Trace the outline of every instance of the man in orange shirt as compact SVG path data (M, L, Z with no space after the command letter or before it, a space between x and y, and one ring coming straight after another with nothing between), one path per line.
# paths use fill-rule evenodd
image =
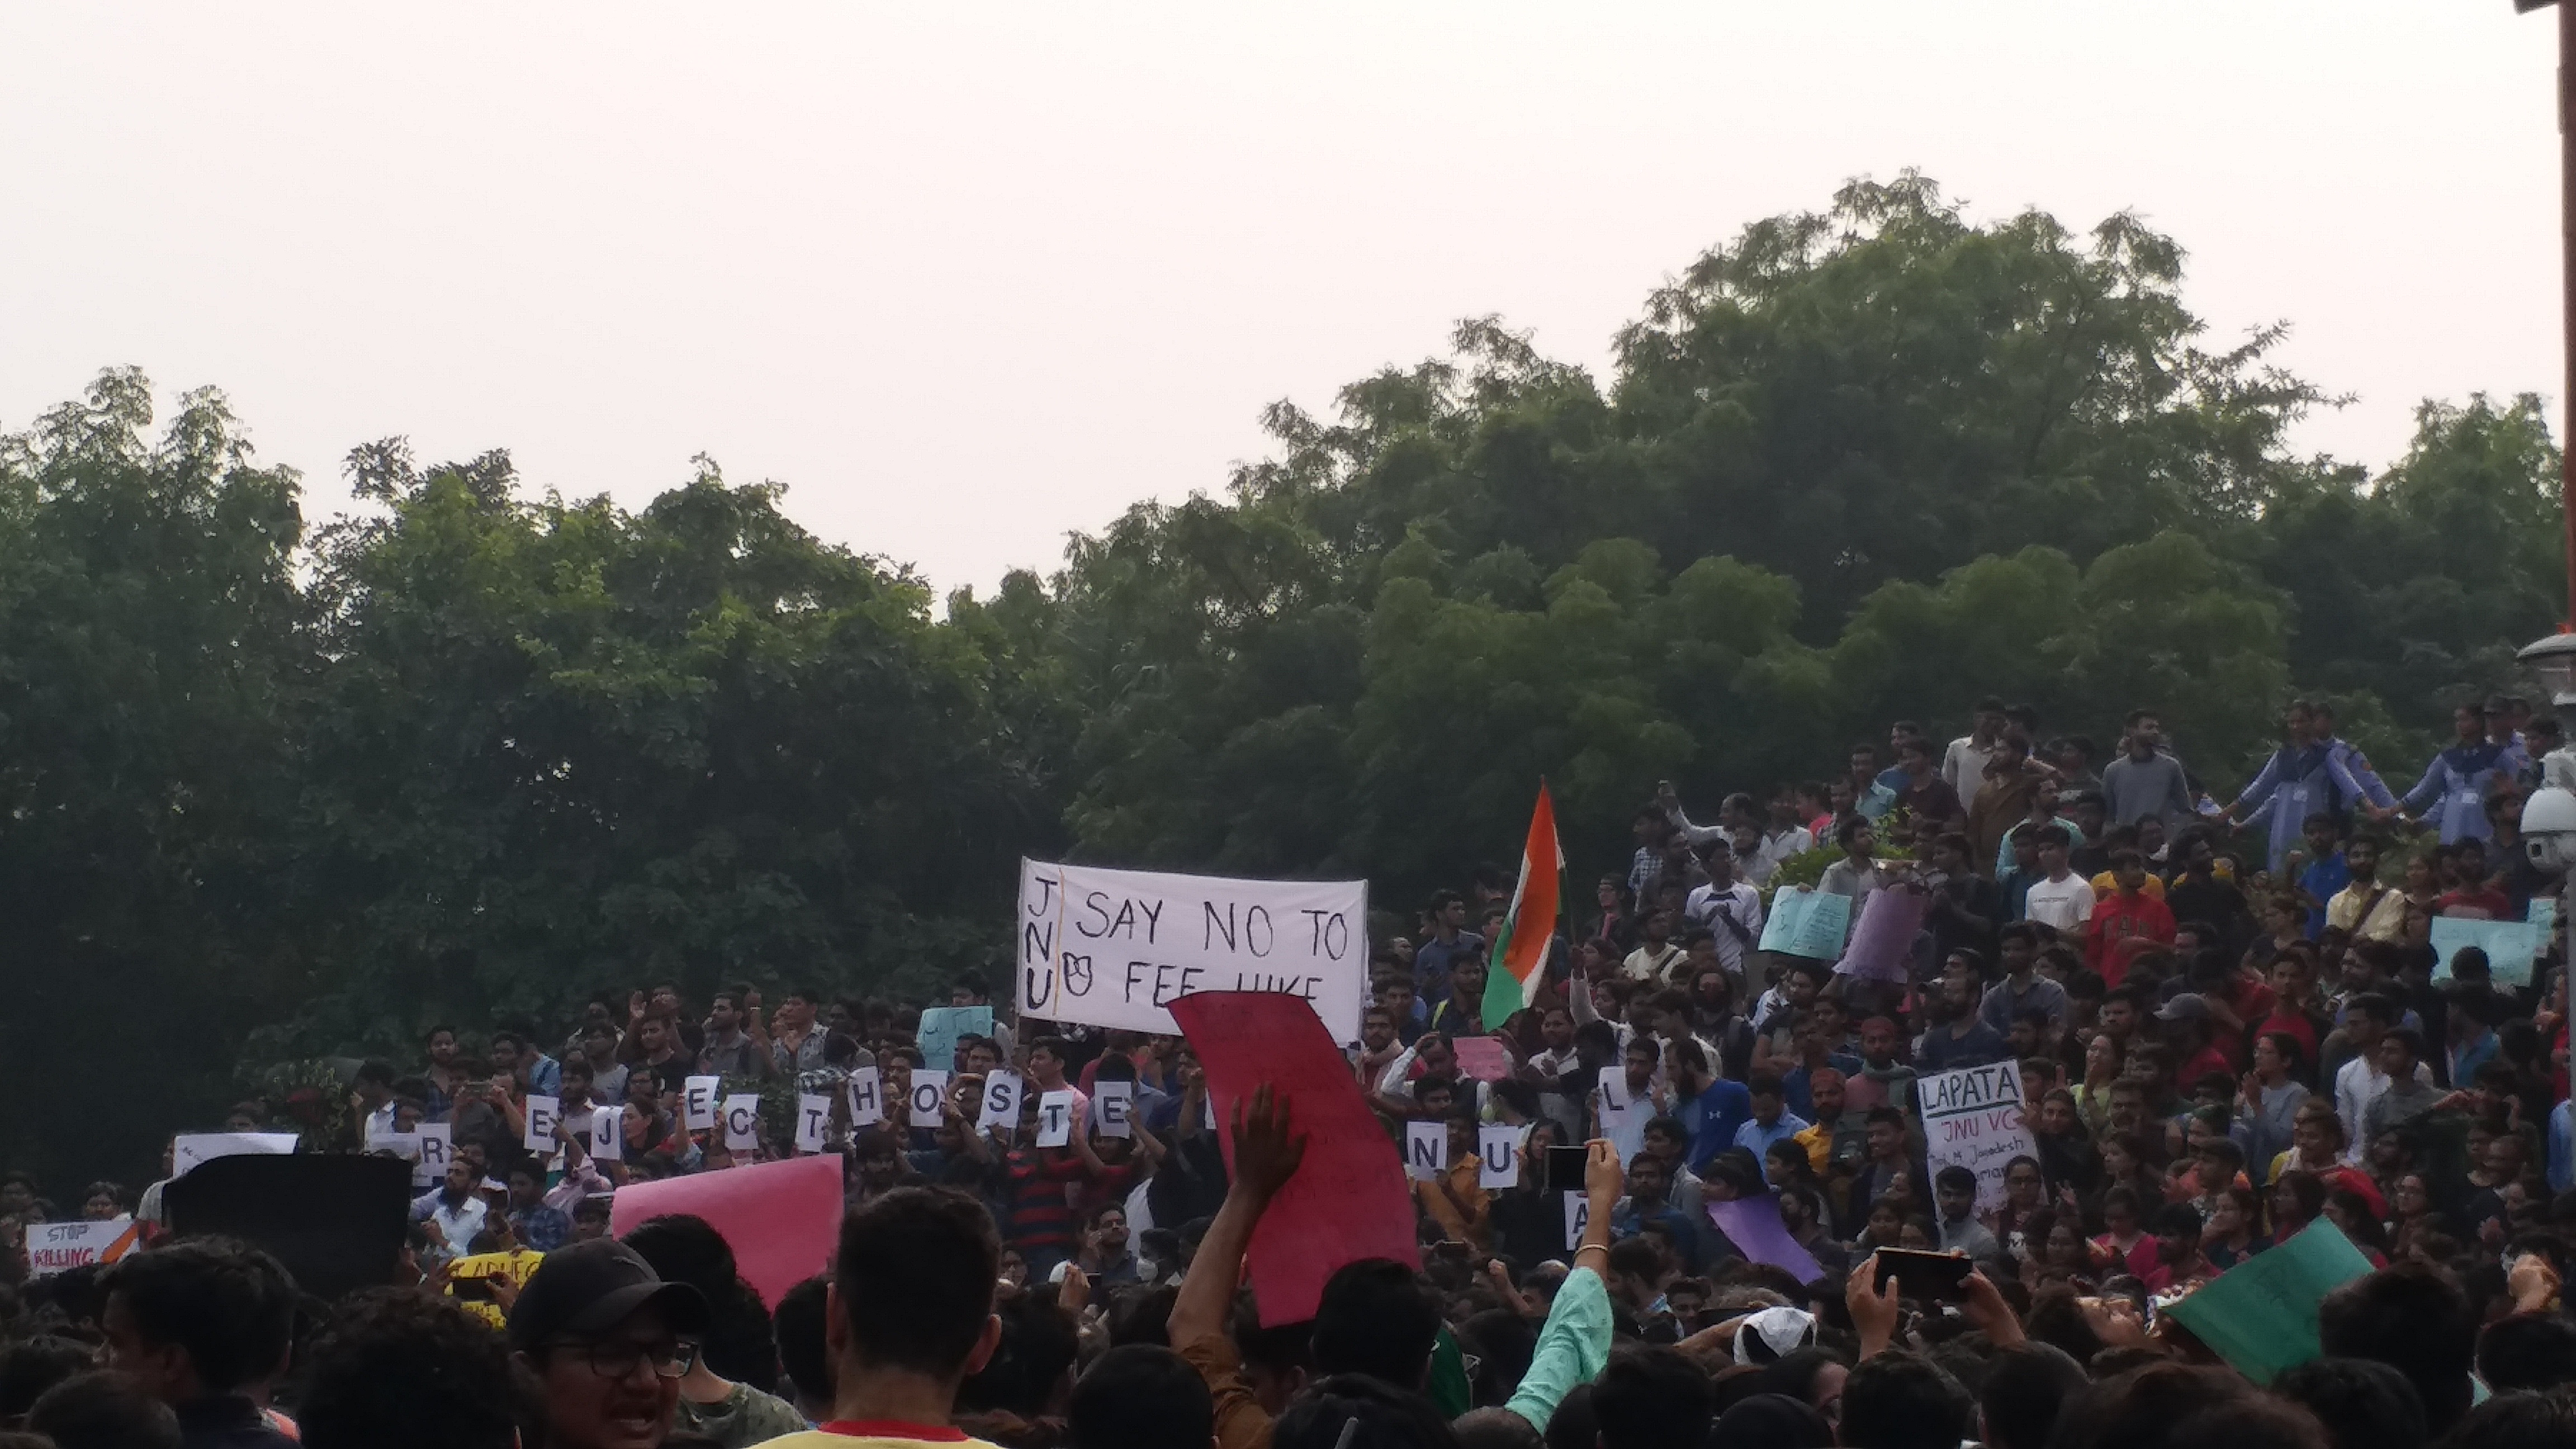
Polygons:
M2096 904L2086 928L2087 965L2102 977L2107 987L2115 989L2122 983L2133 949L2129 942L2169 944L2176 938L2176 920L2164 901L2144 892L2147 875L2143 854L2134 849L2115 850L2111 858L2115 890Z

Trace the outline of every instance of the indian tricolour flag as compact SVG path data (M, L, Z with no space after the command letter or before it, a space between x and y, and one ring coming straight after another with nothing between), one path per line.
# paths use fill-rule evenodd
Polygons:
M1509 1014L1534 1006L1544 980L1546 964L1560 906L1560 875L1564 862L1556 831L1551 796L1542 780L1525 845L1519 875L1509 910L1494 940L1481 1015L1486 1024L1498 1027Z

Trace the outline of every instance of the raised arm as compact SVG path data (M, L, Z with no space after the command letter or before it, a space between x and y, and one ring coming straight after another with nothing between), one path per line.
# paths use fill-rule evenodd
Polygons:
M1605 1367L1612 1342L1612 1315L1602 1272L1607 1266L1612 1214L1624 1181L1614 1145L1596 1138L1588 1143L1585 1176L1588 1218L1568 1276L1560 1286L1523 1377L1505 1407L1543 1432L1563 1398L1577 1384L1589 1382Z
M1170 1345L1199 1371L1217 1402L1216 1442L1220 1449L1239 1449L1268 1442L1270 1419L1244 1383L1225 1331L1252 1233L1268 1204L1295 1174L1302 1159L1306 1139L1291 1135L1289 1113L1268 1084L1257 1087L1247 1108L1238 1102L1232 1126L1235 1155L1233 1180L1178 1290L1167 1322Z

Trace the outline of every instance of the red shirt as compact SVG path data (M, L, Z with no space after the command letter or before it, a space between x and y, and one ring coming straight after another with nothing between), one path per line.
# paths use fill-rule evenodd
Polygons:
M2174 1080L2177 1094L2186 1098L2190 1096L2193 1084L2206 1075L2215 1074L2233 1079L2236 1072L2226 1053L2214 1041L2177 1068Z
M2476 886L2464 887L2442 894L2436 901L2436 914L2444 916L2496 920L2517 920L2509 898L2492 886L2482 883Z
M2170 909L2163 901L2142 892L2135 895L2117 891L2096 901L2086 928L2086 964L2104 979L2107 989L2117 989L2126 973L2130 957L2129 942L2138 941L2170 944L2176 936L2176 922Z
M2281 1003L2275 1001L2273 1013L2261 1019L2256 1028L2256 1035L2279 1033L2293 1036L2303 1048L2302 1066L2313 1071L2318 1059L2318 1041L2314 1024L2294 1007L2285 1016L2279 1009Z

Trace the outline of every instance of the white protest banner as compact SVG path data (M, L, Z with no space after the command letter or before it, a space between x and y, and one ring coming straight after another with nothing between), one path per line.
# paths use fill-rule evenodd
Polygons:
M555 1132L562 1115L558 1097L531 1094L525 1099L523 1145L528 1151L550 1156L556 1149Z
M1479 1128L1479 1185L1489 1190L1509 1189L1517 1184L1519 1172L1518 1153L1530 1130L1529 1125L1487 1124Z
M418 1130L419 1157L414 1169L413 1184L417 1189L442 1186L447 1169L454 1155L451 1123L423 1123Z
M1356 1042L1367 980L1366 881L1315 882L1269 881L1103 869L1023 860L1018 917L1018 1009L1028 1016L1164 1035L1182 1032L1167 1008L1173 999L1199 992L1267 991L1298 995L1311 1004L1339 1044Z
M988 1073L976 1125L979 1131L999 1127L1008 1131L1018 1126L1025 1086L1022 1074L1005 1069L997 1069Z
M811 1154L821 1152L824 1148L833 1099L827 1094L800 1094L797 1099L796 1149L801 1153Z
M2006 1199L2005 1166L2014 1156L2038 1156L2035 1141L2025 1121L2021 1073L2016 1062L2008 1060L1990 1065L1922 1075L1915 1081L1928 1170L1936 1177L1944 1166L1963 1166L1977 1174L1979 1211L2000 1207Z
M1070 1144L1073 1125L1075 1093L1070 1090L1044 1091L1040 1097L1040 1123L1035 1145L1042 1147L1063 1147Z
M135 1248L140 1240L141 1226L128 1218L115 1221L77 1221L38 1223L26 1227L24 1241L30 1277L46 1277L79 1267L114 1262Z
M852 1069L847 1087L851 1124L854 1128L878 1124L884 1121L885 1114L879 1070L873 1066Z
M1098 1081L1093 1097L1094 1115L1099 1133L1104 1137L1131 1138L1136 1084L1126 1081Z
M756 1093L727 1094L723 1102L723 1117L726 1147L732 1151L752 1151L759 1146L758 1134L760 1099Z
M173 1145L173 1177L182 1176L204 1162L231 1155L288 1155L295 1152L299 1138L293 1133L226 1132L176 1135Z
M1446 1166L1448 1135L1446 1121L1409 1121L1406 1125L1405 1159L1408 1177L1418 1181L1436 1180Z
M1569 1191L1562 1194L1566 1229L1565 1239L1567 1251L1572 1251L1578 1247L1589 1221L1588 1195L1583 1192Z
M417 1163L421 1160L420 1136L417 1131L371 1135L365 1141L365 1151L370 1154L392 1156L408 1162Z
M716 1125L717 1101L721 1088L721 1078L717 1076L692 1076L685 1077L682 1099L684 1131L712 1130Z
M920 1128L937 1128L944 1119L942 1110L950 1074L946 1071L921 1068L912 1071L907 1104L909 1125Z
M603 1105L593 1109L588 1130L588 1151L595 1162L610 1163L621 1161L623 1156L622 1107Z

